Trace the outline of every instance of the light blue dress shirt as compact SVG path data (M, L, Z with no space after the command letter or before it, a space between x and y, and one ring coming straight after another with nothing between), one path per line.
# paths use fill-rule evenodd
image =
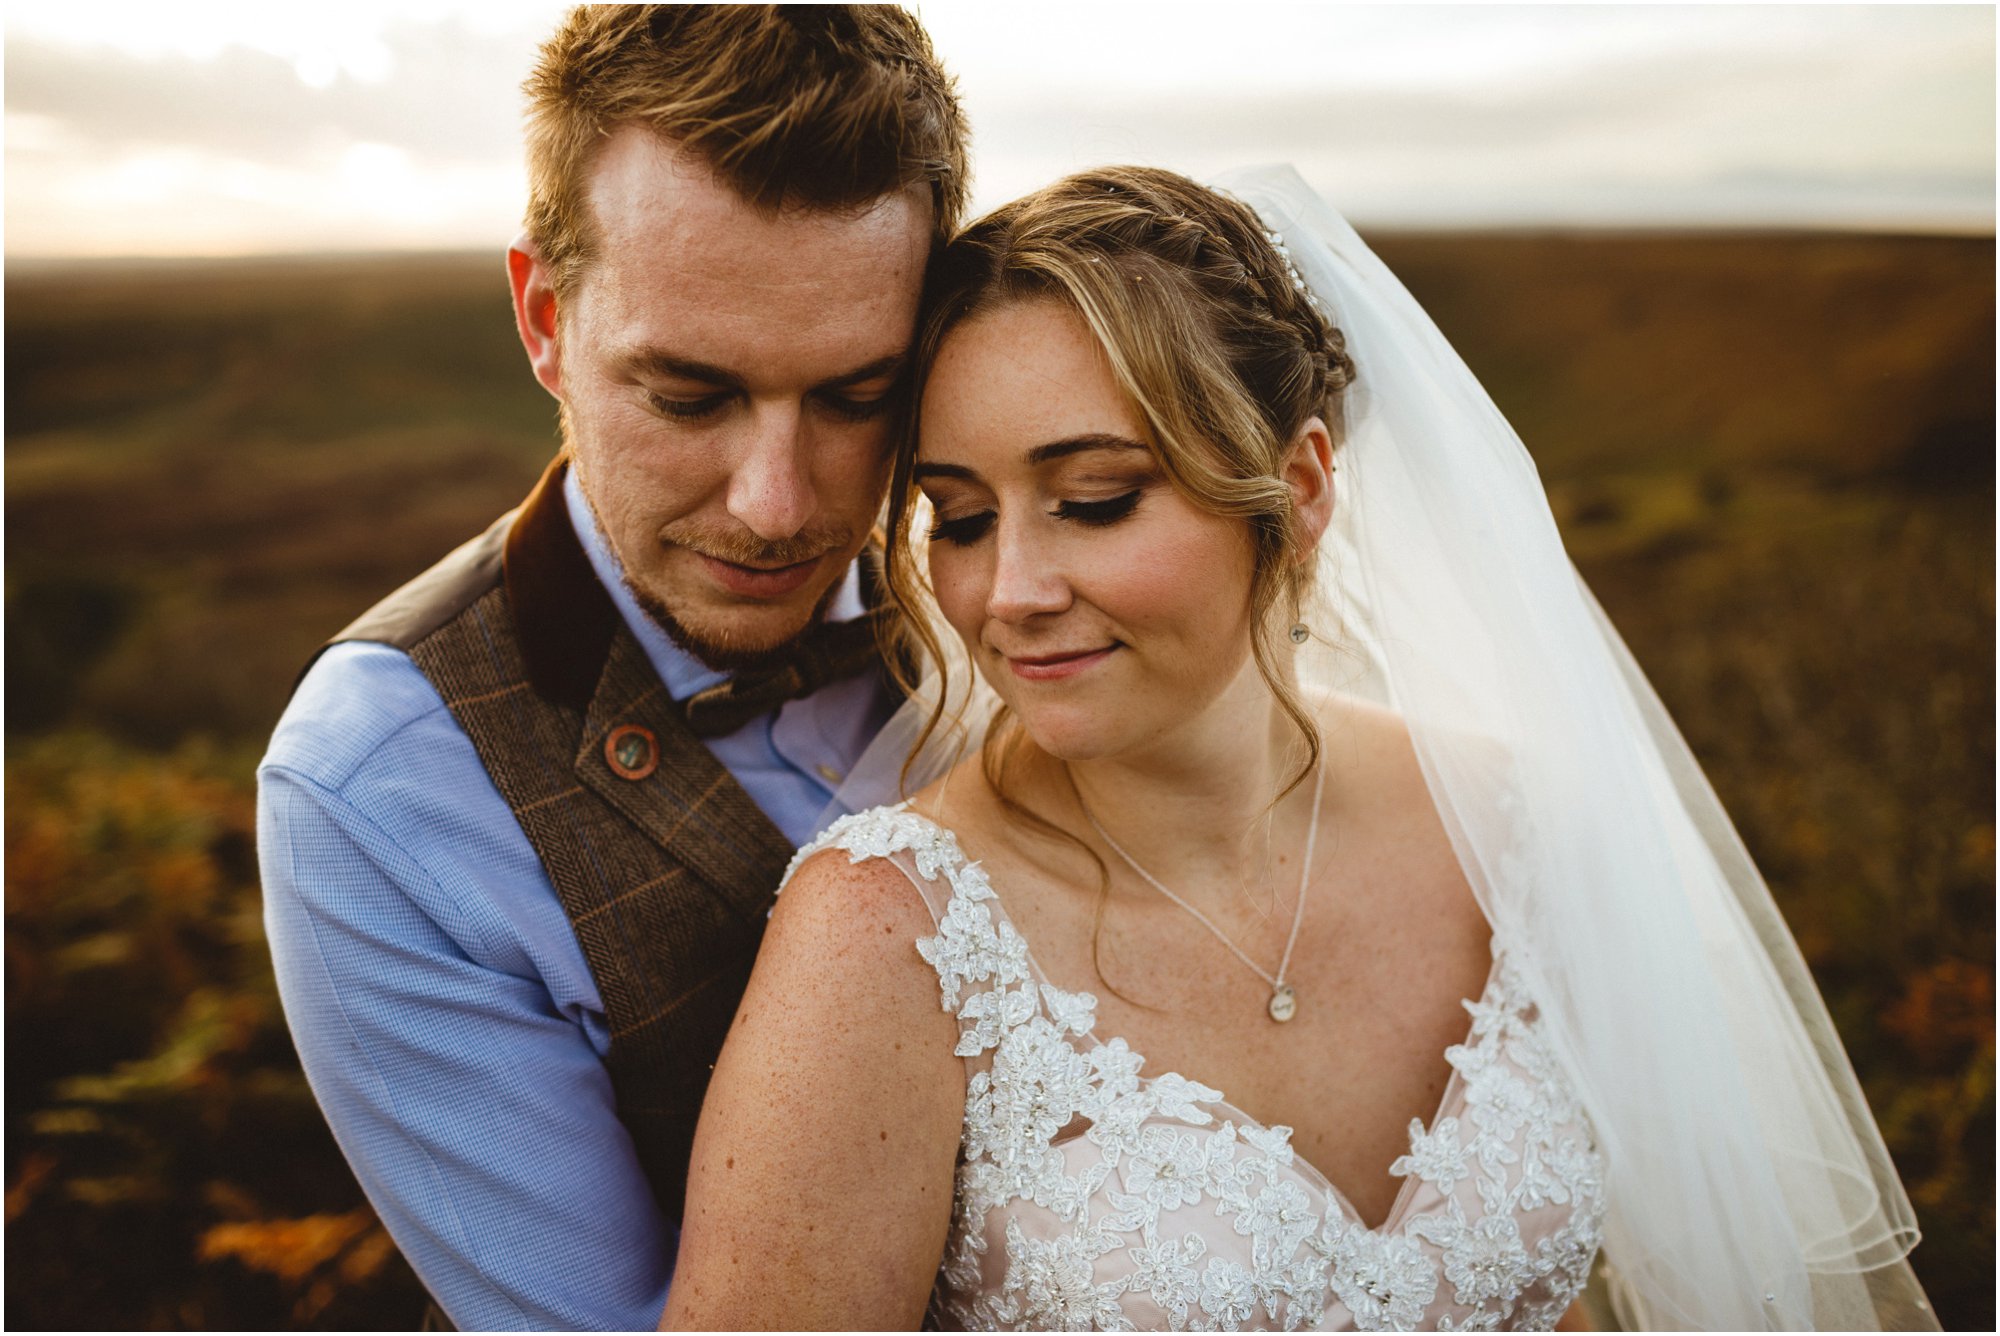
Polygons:
M622 1123L602 1060L610 1043L599 992L550 881L466 737L426 678L400 650L352 642L327 650L304 680L279 724L259 771L258 833L268 935L287 1016L310 1083L352 1168L398 1244L452 1321L463 1329L588 1328L651 1329L663 1308L677 1242L675 1223L661 1218ZM872 673L830 686L707 745L795 845L812 837L834 789L894 707ZM569 515L597 575L676 699L725 679L679 649L636 605L571 473L565 482ZM857 573L851 570L827 615L836 619L862 614Z

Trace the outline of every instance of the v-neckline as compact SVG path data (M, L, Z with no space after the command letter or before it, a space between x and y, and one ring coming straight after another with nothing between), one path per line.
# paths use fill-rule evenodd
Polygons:
M1387 1235L1404 1210L1420 1179L1415 1174L1393 1175L1403 1181L1382 1222L1370 1226L1345 1192L1290 1144L1293 1129L1287 1128L1286 1145L1292 1149L1292 1162L1319 1183L1327 1196L1336 1202L1346 1217L1370 1235ZM1220 1087L1171 1070L1149 1076L1143 1074L1149 1059L1121 1036L1111 1036L1140 1061L1139 1082L1149 1086L1169 1077L1217 1091L1219 1098L1199 1102L1237 1116L1238 1126L1268 1132L1273 1128L1232 1102ZM1443 1052L1451 1072L1431 1114L1407 1140L1409 1153L1415 1154L1417 1137L1432 1137L1464 1081L1458 1066L1449 1061L1450 1048L1467 1047L1476 1041L1477 1017L1469 1021L1466 1034ZM987 878L987 890L994 906L1022 944L1026 963L1038 985L1070 997L1085 996L1092 998L1091 1016L1096 1019L1095 993L1058 986L1036 959L1032 945L1006 909L997 887ZM1489 969L1477 998L1462 998L1462 1005L1473 1009L1485 1005L1499 976L1502 950L1496 934L1489 941ZM954 833L951 844L960 857L959 873L979 865L979 860L967 858ZM1100 1047L1108 1046L1094 1025L1080 1035ZM1050 1140L1050 1146L1066 1145L1088 1134L1083 1132ZM938 830L953 834L925 815L912 812ZM953 901L962 895L953 878ZM1076 1047L1066 1034L1064 1042Z

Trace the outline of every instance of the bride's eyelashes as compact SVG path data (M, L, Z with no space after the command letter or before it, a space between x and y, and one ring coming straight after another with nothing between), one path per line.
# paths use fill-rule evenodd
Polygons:
M965 546L974 543L987 532L996 516L991 510L955 518L939 518L932 526L929 536L933 541L941 540L956 546Z
M1059 501L1051 513L1055 518L1095 526L1105 526L1117 523L1132 514L1141 499L1144 488L1135 488L1118 496L1098 501ZM937 519L930 530L930 538L961 546L971 545L986 535L996 517L996 511L986 510L963 516Z
M1107 525L1118 522L1132 513L1140 500L1143 488L1135 488L1118 496L1098 501L1060 501L1053 513L1060 519L1072 520L1091 525Z

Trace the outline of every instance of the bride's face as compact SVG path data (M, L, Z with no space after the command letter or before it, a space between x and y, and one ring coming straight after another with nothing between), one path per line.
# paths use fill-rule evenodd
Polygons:
M925 386L914 475L935 510L929 569L941 609L981 671L1041 748L1068 761L1112 756L1162 739L1212 705L1250 667L1252 546L1245 524L1197 509L1169 483L1155 459L1143 421L1114 380L1102 349L1079 315L1059 303L1016 303L971 318L946 337Z

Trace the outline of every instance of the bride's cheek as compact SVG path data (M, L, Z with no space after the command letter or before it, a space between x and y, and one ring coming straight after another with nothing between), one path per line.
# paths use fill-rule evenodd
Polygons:
M930 575L932 587L940 612L953 631L966 643L968 650L976 648L983 597L975 586L977 582L961 554L941 554L933 543Z

